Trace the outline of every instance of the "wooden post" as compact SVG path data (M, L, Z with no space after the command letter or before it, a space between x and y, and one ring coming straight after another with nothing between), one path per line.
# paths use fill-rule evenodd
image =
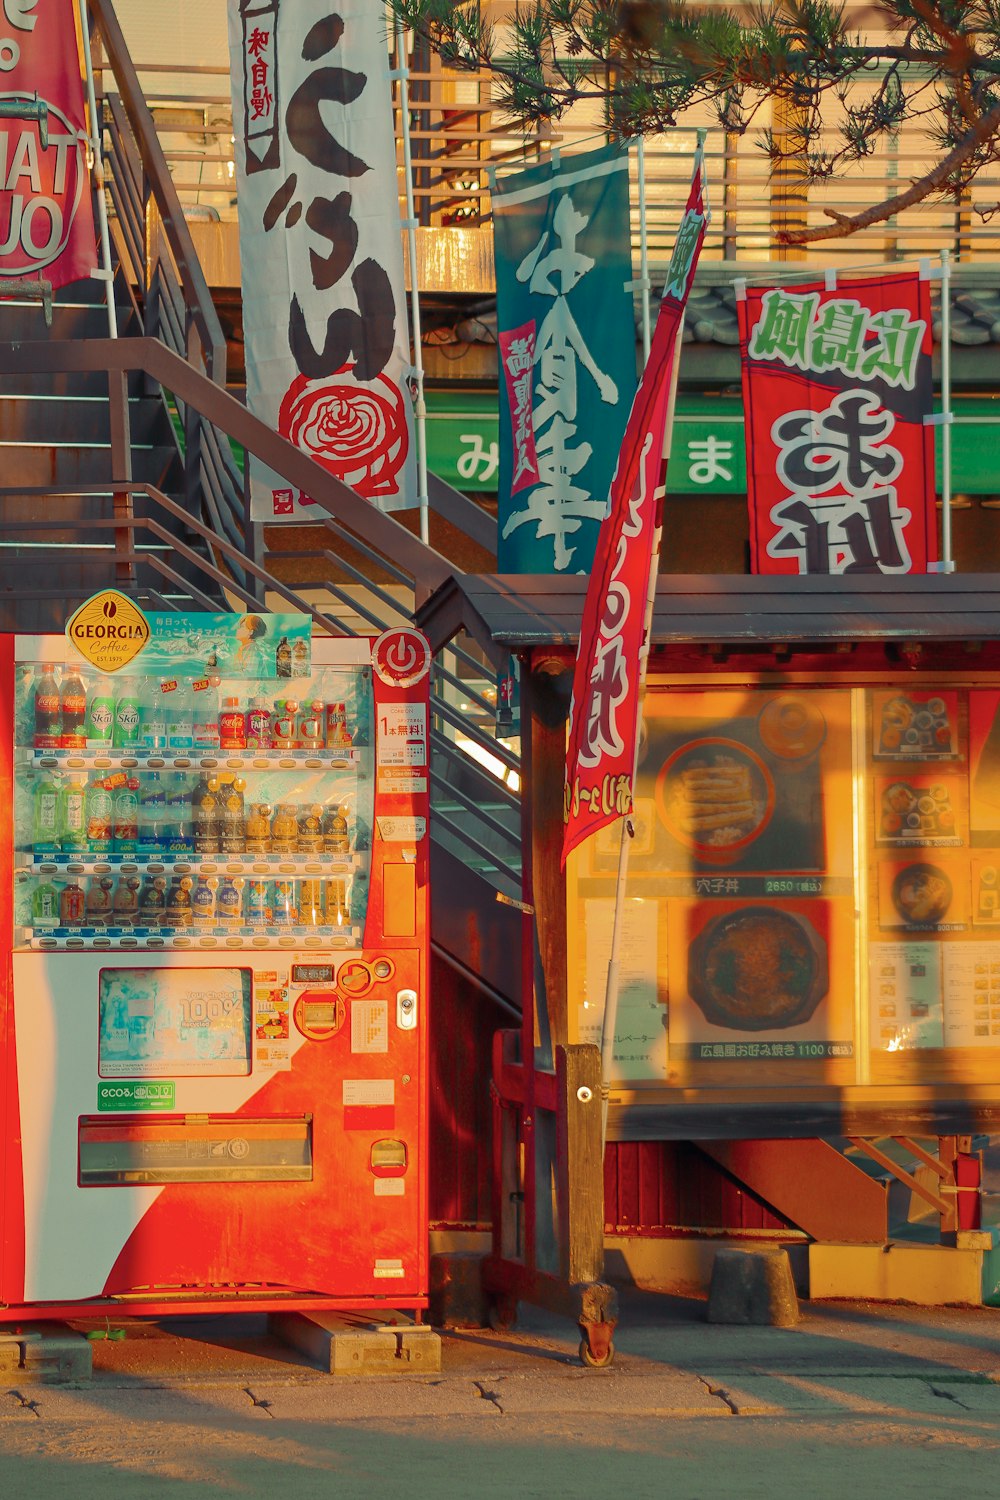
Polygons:
M590 1044L557 1047L557 1088L558 1100L557 1137L560 1274L571 1286L599 1281L604 1271L604 1206L601 1116L601 1050Z

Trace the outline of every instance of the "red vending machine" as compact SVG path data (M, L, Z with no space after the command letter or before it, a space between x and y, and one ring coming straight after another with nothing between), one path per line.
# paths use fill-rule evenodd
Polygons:
M3 1129L0 1222L0 1318L65 1316L113 1305L151 1314L177 1308L423 1308L427 1305L428 773L428 647L418 632L400 628L373 640L312 638L307 616L143 613L112 590L81 607L61 637L0 637L0 794L11 811L0 879L6 974L0 1021L0 1119Z

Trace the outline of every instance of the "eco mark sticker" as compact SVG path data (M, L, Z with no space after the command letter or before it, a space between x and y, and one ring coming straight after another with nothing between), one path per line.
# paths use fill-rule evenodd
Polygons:
M143 612L125 595L115 590L104 590L85 602L71 617L66 626L66 635L70 642L85 659L102 673L114 673L132 662L148 643L151 633L149 624Z
M98 1112L118 1111L131 1112L161 1110L173 1110L175 1103L175 1082L171 1080L138 1081L123 1080L110 1082L101 1082L98 1086Z

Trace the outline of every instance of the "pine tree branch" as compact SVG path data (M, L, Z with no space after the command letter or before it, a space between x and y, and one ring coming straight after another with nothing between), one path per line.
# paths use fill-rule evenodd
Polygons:
M829 226L818 229L780 232L777 237L781 244L797 245L846 236L885 221L944 189L950 178L982 147L1000 133L1000 102L985 113L957 146L925 176L912 183L907 190L854 216L848 216L828 208L823 212L835 222Z

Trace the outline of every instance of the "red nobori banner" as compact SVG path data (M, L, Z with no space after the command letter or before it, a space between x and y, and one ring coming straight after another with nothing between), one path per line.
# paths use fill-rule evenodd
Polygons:
M930 282L911 272L794 287L748 287L738 303L745 413L752 572L761 574L924 573L936 554L933 431L924 421L932 411Z
M609 512L601 526L587 590L574 675L564 785L564 833L561 863L587 837L631 810L647 607L662 518L661 473L665 468L682 322L707 226L702 154L699 148L684 217L679 226L647 362L631 409L611 486Z
M38 119L3 118L0 143L0 278L46 278L55 288L88 276L97 263L81 63L74 0L46 0L31 4L4 4L0 18L0 103L46 106L46 145Z

